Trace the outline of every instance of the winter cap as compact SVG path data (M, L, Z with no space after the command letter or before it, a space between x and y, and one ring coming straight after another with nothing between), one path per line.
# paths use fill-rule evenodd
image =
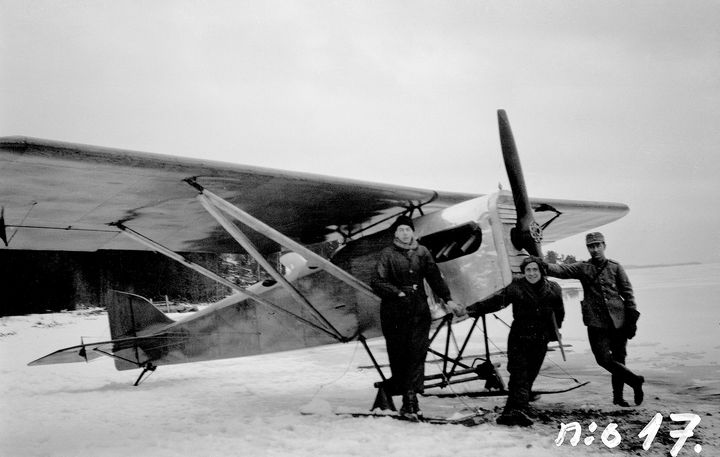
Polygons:
M537 264L543 277L547 275L546 268L546 264L540 257L532 256L527 256L522 262L520 266L520 271L524 274L525 269L529 264L533 263Z
M415 230L414 225L411 218L405 215L400 215L394 222L391 227L391 228L394 232L396 230L398 226L402 225L409 226L413 231Z
M598 243L604 243L605 241L603 234L599 232L591 232L593 233L588 233L586 236L586 245L588 245Z

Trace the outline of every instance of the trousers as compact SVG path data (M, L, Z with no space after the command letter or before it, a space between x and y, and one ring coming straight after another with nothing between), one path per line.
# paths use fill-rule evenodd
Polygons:
M591 348L596 360L599 365L611 373L611 381L613 392L615 398L622 398L622 392L625 384L633 387L638 385L640 381L640 377L634 373L625 366L625 362L627 353L627 338L621 329L609 328L587 327L588 335Z
M507 368L510 374L508 385L508 396L505 408L506 413L515 410L521 410L528 407L532 386L538 375L547 351L548 339L542 335L534 334L526 334L511 326L508 342L508 363Z
M424 391L424 373L426 356L429 345L429 333L431 325L431 316L425 297L410 297L405 303L397 304L383 304L381 311L381 324L386 343L392 376L386 387L390 395L398 395L413 391L420 394Z

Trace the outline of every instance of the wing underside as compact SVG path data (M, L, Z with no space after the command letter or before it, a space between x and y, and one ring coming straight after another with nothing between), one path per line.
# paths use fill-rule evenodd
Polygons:
M626 215L629 211L628 206L622 203L572 200L530 198L536 220L543 228L543 243L551 243L575 235L580 234L612 222Z
M10 249L43 250L93 251L101 249L136 250L144 247L125 237L111 224L119 222L176 252L237 252L237 245L196 200L197 191L184 180L195 178L199 184L288 236L305 244L327 241L338 228L353 231L404 211L408 206L422 204L426 214L474 197L472 194L440 193L431 190L386 185L175 157L20 137L0 138L0 195ZM263 253L274 250L275 246L262 237L254 236L253 240Z

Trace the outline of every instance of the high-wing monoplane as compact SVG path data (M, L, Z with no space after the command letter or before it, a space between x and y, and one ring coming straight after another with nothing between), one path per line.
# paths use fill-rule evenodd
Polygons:
M542 243L553 242L613 221L629 212L625 204L528 197L513 136L504 110L498 111L501 144L512 192L502 190L486 195L456 193L372 183L22 137L0 138L0 197L3 208L0 229L4 249L81 251L153 249L226 286L232 295L175 322L144 300L123 293L108 309L111 339L62 349L35 360L31 365L90 361L103 355L114 358L117 370L142 369L136 385L146 373L162 365L245 356L357 340L362 341L383 381L385 377L365 339L381 336L379 316L380 301L369 286L379 251L389 243L388 227L400 213L413 217L419 241L430 249L456 300L469 306L508 285L525 255L540 254ZM504 387L491 360L484 331L486 354L479 365L465 363L462 356L473 329L485 324L485 316L476 318L457 355L430 349L444 362L443 373L426 378L428 388L475 379L485 380L488 391L504 392ZM229 253L244 251L252 255L273 278L244 288L182 256L188 252ZM432 295L429 304L436 314L433 338L454 319ZM339 238L343 245L329 258L318 255L315 246ZM280 250L284 268L276 268L266 257Z

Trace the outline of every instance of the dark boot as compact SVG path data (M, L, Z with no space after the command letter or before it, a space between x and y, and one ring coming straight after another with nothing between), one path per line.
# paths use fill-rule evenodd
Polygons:
M613 400L613 404L616 405L623 407L628 407L631 405L621 396L614 396Z
M399 412L399 415L409 420L418 421L418 416L415 410L417 407L417 397L413 391L409 391L402 395L402 406Z
M638 380L636 384L632 387L634 392L634 401L636 405L640 405L643 401L644 397L644 393L642 387L644 380L645 380L643 376L638 376Z
M628 407L629 405L624 399L624 389L625 383L623 377L618 374L614 374L611 376L611 380L613 395L613 404L624 407Z
M612 381L613 393L613 404L618 406L625 407L630 407L629 403L624 399L623 389L624 391L624 383L620 377L613 375Z
M412 392L408 392L408 394L412 411L418 418L422 418L423 414L419 407L419 403L418 398L416 393L411 391Z

